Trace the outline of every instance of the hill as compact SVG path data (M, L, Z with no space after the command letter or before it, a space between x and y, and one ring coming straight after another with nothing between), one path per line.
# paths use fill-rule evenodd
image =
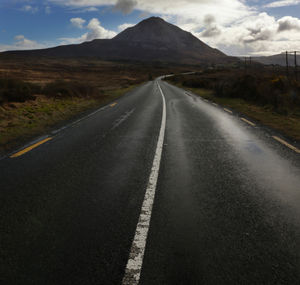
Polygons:
M279 54L270 56L258 57L254 57L253 60L260 63L267 65L275 65L286 66L286 56L284 52L283 54ZM289 54L288 57L288 61L290 66L294 66L295 64L294 54ZM299 66L300 62L300 55L297 55L297 63Z
M125 30L112 39L99 39L75 45L68 45L45 49L26 51L10 51L2 54L6 55L31 56L62 57L96 57L103 60L130 61L165 62L170 62L180 64L228 63L236 61L237 59L226 55L220 51L209 46L190 33L183 30L176 26L169 23L158 17L151 17L141 22L135 26Z

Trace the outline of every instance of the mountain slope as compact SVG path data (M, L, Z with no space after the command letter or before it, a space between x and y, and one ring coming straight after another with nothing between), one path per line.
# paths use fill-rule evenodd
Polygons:
M284 52L283 54L279 54L270 56L254 57L253 60L260 63L267 65L277 65L286 66L286 56ZM293 54L289 54L288 57L288 61L290 66L294 66L295 64L295 59ZM300 60L300 55L297 55L297 63L299 66Z
M76 45L69 45L40 50L6 52L5 54L37 56L66 57L88 56L93 57L97 57L104 60L116 60L170 62L174 62L182 64L215 63L236 61L236 59L227 56L220 51L210 47L191 34L157 17L152 17L141 22L135 26L127 29L119 34L111 40L95 40Z

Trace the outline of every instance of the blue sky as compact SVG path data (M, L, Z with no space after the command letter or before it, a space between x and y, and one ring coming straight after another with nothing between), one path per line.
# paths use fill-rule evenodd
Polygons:
M64 44L77 43L98 38L111 38L124 29L150 16L160 16L166 20L192 33L208 44L232 55L264 55L273 54L287 50L299 50L300 44L300 0L281 0L277 1L257 0L154 0L49 0L42 1L34 0L0 0L0 51L7 50L42 48Z

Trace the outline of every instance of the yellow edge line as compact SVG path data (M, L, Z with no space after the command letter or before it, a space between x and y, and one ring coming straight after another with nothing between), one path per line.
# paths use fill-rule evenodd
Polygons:
M244 118L241 118L241 120L245 122L254 127L255 126L256 126L254 123Z
M109 106L112 107L113 107L117 105L117 103L114 103Z
M288 143L280 138L276 136L272 136L273 138L274 139L281 143L282 144L293 150L297 153L300 153L300 150L297 148Z
M224 108L225 111L232 114L233 112L230 110L226 108Z
M37 147L53 139L50 137L48 138L43 140L28 147L10 156L10 158L15 158L21 156Z

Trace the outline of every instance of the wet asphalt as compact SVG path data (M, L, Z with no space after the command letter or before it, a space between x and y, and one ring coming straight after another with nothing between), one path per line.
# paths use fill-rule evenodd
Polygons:
M166 99L167 119L163 153L142 270L140 284L300 284L300 156L273 139L271 131L261 126L253 127L242 121L240 115L227 113L220 106L216 106L165 82L159 82ZM149 82L118 99L115 105L109 105L93 115L55 134L52 140L20 157L12 159L8 157L0 161L0 284L121 284L151 169L161 124L162 100L156 82Z

